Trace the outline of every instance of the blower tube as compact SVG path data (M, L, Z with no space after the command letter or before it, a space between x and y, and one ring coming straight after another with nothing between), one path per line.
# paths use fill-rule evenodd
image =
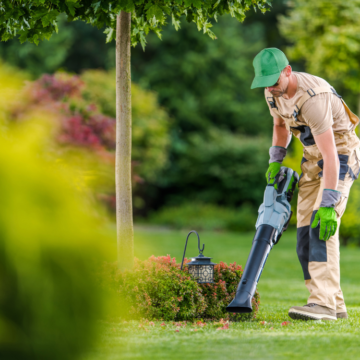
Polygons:
M271 248L276 233L276 229L269 225L265 224L259 226L254 237L251 250L240 282L238 286L234 300L230 303L226 309L228 312L239 313L245 313L252 312L251 302L256 290L257 284Z

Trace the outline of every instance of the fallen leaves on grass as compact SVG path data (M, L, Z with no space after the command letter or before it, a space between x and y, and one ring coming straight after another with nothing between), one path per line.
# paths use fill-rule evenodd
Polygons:
M229 328L229 323L227 323L229 322L225 323L223 327L217 328L217 330L228 330Z

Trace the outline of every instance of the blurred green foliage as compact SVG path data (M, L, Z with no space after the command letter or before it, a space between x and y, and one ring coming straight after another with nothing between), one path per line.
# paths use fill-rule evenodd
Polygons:
M236 206L248 202L258 205L262 200L264 190L266 183L263 173L267 166L269 157L268 152L270 139L263 137L247 137L223 130L213 128L205 134L193 133L188 139L188 143L177 150L178 154L176 161L172 162L164 178L159 180L160 184L172 190L167 195L168 203L173 205L191 201L199 201L205 203L216 203L221 205Z
M80 20L97 27L99 29L106 27L106 41L110 42L116 38L116 29L117 17L120 11L130 13L131 17L131 29L127 35L132 46L136 46L139 42L144 50L146 38L151 30L161 39L161 33L164 25L170 23L169 18L176 30L180 29L180 20L184 18L201 32L208 35L212 39L216 39L215 34L211 31L212 21L225 14L229 14L238 21L243 22L248 11L252 9L264 13L270 10L272 0L247 0L236 2L229 2L225 0L197 1L173 1L158 0L134 1L130 0L123 2L115 0L100 1L94 0L81 0L60 2L56 0L29 0L22 3L2 2L0 18L0 28L1 40L5 41L15 38L22 43L26 41L37 44L45 39L49 40L53 34L58 32L58 17L63 14L67 16L68 21Z
M101 230L105 222L86 190L77 188L78 169L74 169L70 158L64 163L49 155L48 141L50 128L49 122L41 121L40 114L36 121L30 121L16 125L4 126L0 132L0 195L2 204L0 214L0 358L6 360L10 359L39 360L57 359L62 360L79 358L80 354L94 339L97 319L103 315L103 302L102 293L96 284L93 264L102 260L106 252L104 248L109 239L107 234Z
M68 23L65 16L60 16L58 22L59 32L53 35L49 41L42 41L37 45L27 42L22 44L16 39L5 42L0 42L0 57L12 65L26 69L35 79L45 73L53 73L61 69L78 73L85 69L92 68L100 68L107 69L113 67L115 63L113 44L105 44L105 35L96 28L79 21Z
M258 51L265 47L264 36L265 28L260 22L245 26L225 17L219 19L217 26L218 40L212 41L193 29L191 25L183 21L181 33L169 27L164 34L161 43L149 37L149 42L144 55L136 54L141 49L134 49L132 65L134 75L132 80L147 88L151 88L157 91L160 101L174 117L177 132L183 137L189 132L197 131L206 132L210 126L253 135L270 131L272 122L263 120L268 111L261 91L251 91L250 86L253 76L252 60Z
M227 207L222 207L217 205L190 202L177 206L168 206L159 211L150 214L149 218L147 221L152 224L163 225L179 229L188 229L193 228L199 230L207 230L211 231L216 230L239 231L254 231L257 217L257 211L249 205L244 205L239 209L235 209Z
M24 86L25 81L29 79L29 75L27 73L5 63L0 60L0 113L3 119L0 123L0 125L6 123L7 117L6 119L7 113L16 103L18 99L19 94L19 90Z
M348 200L347 207L345 212L341 220L340 230L340 234L341 240L343 245L352 244L360 245L360 223L359 219L360 209L360 180L358 180L353 182Z
M360 95L360 65L359 61L360 47L359 0L342 1L338 0L329 2L324 0L313 1L309 0L296 0L291 2L291 8L286 15L280 16L280 32L293 44L287 48L287 54L291 60L301 60L305 61L306 70L310 73L324 78L337 88L338 93L346 97L347 102L360 112L360 100L356 98ZM345 89L351 90L344 93Z
M204 208L209 204L223 213L228 205L230 219L235 219L237 213L244 214L248 207L257 209L262 200L265 183L263 176L268 164L268 148L271 144L272 121L261 89L249 90L253 76L252 59L263 47L276 46L283 49L285 41L277 29L277 16L284 13L287 7L284 0L274 0L271 11L265 14L249 12L245 22L241 24L228 16L220 17L213 28L219 39L212 40L198 32L194 25L181 21L181 31L176 31L170 23L166 26L161 42L155 34L149 34L145 53L140 46L132 49L132 79L141 86L133 85L133 100L134 172L145 181L137 181L134 196L135 216L146 216L150 211L162 209L161 216L166 213L167 205L172 207L203 204ZM68 37L64 44L71 43L62 62L57 67L79 73L86 84L83 94L87 101L96 103L100 112L114 118L115 110L113 72L105 73L95 70L83 73L85 68L96 68L111 69L114 65L115 55L114 44L105 44L105 35L96 29L80 21L68 23L63 20L59 25L59 34L54 34L50 41L66 33ZM44 58L45 50L41 50L48 42L41 42L38 47L27 44L42 66L34 67L20 61L16 54L24 46L11 40L0 44L1 55L15 62L37 75L43 65L47 71L55 71L46 65L47 58L51 57L51 52ZM155 90L158 101L170 115L171 121L167 120L161 109L152 107L155 97ZM153 116L142 114L145 109L151 109ZM147 148L137 147L136 143L152 145ZM224 221L223 227L239 228ZM144 87L152 92L139 94ZM295 64L295 70L302 70L301 65ZM151 124L145 129L145 123ZM155 118L159 119L155 126Z
M183 23L181 33L170 28L164 33L161 43L150 34L145 53L141 53L141 49L134 48L132 62L133 79L142 86L157 91L160 103L168 110L173 119L171 134L170 162L154 183L146 184L147 203L151 209L194 201L237 207L249 201L256 207L261 203L264 189L263 174L267 169L268 149L271 145L272 121L262 90L250 90L253 73L252 61L257 52L267 45L269 34L274 35L274 23L267 20L274 15L270 13L241 24L230 21L226 17L220 18L214 29L218 35L219 40L211 41L194 31L190 25Z
M153 92L144 90L136 84L132 84L132 117L133 121L132 132L132 158L135 163L137 173L147 181L154 181L160 170L162 170L168 161L168 149L170 141L169 134L170 121L166 111L158 105L157 95ZM81 78L84 82L84 87L82 92L85 99L90 103L96 104L99 108L100 112L112 118L116 117L115 71L88 70L81 74Z
M360 112L360 66L359 59L360 53L359 20L359 0L352 0L347 2L337 1L328 2L324 1L296 0L291 3L291 8L286 16L280 16L280 32L293 44L288 49L287 53L290 59L297 60L301 59L305 61L306 70L310 73L324 78L330 82L352 107L353 111ZM359 179L352 186L346 210L342 218L340 229L340 236L343 244L351 242L360 243L359 231L360 227L358 216L359 212L360 184ZM302 152L297 141L296 143L294 156L290 158L286 157L284 163L293 168L300 163Z
M14 122L20 122L28 120L33 112L50 112L54 127L51 140L58 145L57 152L66 153L81 149L89 152L90 158L83 156L78 162L78 166L87 173L88 184L93 183L94 194L108 205L111 209L115 209L115 180L114 176L115 158L115 75L113 71L106 72L102 70L87 70L80 77L62 72L51 75L44 75L36 81L28 82L21 94L16 96L11 108L9 118ZM144 207L144 197L137 190L137 185L147 181L154 181L168 161L169 133L170 121L166 111L159 107L156 96L152 91L144 90L135 84L132 88L133 118L133 138L132 175L134 187L134 205L135 211ZM6 71L10 75L15 72L13 68L6 66L0 66L0 75ZM7 79L4 74L3 80ZM97 179L94 184L93 178Z

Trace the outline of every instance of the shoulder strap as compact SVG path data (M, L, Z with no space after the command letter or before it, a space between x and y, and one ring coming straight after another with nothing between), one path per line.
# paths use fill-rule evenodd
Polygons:
M359 124L359 120L358 116L353 113L352 112L347 105L343 99L341 99L342 102L349 117L352 124L356 126L355 127Z
M338 95L336 91L334 88L330 87L314 87L316 88L311 88L307 90L307 92L303 95L295 106L293 116L297 122L297 116L298 116L302 106L303 106L306 101L315 96L322 93L332 93L341 99L346 111L349 116L351 122L356 126L357 126L359 122L359 118L354 114L351 111L348 107L345 102L339 94Z
M272 97L266 97L267 100L270 106L272 111L277 115L280 116L280 114L276 105L276 103L274 97L270 96Z
M297 122L297 117L302 107L306 101L315 96L322 93L335 93L337 92L328 87L314 87L316 88L311 88L307 90L307 92L303 95L295 106L293 116Z

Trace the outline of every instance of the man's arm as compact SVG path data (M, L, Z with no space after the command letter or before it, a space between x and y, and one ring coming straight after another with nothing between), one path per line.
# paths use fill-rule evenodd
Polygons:
M323 173L324 185L324 189L329 189L336 190L338 185L339 171L340 165L336 147L332 128L330 128L323 133L319 135L314 136L315 141L323 157L324 163Z
M274 121L273 134L273 146L269 150L270 159L269 162L269 167L265 175L268 183L273 182L281 167L281 163L286 155L287 150L286 149L291 140L291 136L290 132L286 129L285 122L281 118L277 118L273 117Z
M280 146L284 148L287 148L291 140L291 132L286 129L285 122L283 119L274 117L273 120L273 138L272 145L275 146Z
M337 152L332 128L330 128L320 135L314 135L315 141L323 157L324 163L323 175L324 183L324 188L320 207L316 214L311 226L312 228L316 228L320 220L320 229L319 238L326 241L327 240L336 233L337 227L337 215L334 208L341 197L341 193L336 190L338 184L339 170L340 166Z

